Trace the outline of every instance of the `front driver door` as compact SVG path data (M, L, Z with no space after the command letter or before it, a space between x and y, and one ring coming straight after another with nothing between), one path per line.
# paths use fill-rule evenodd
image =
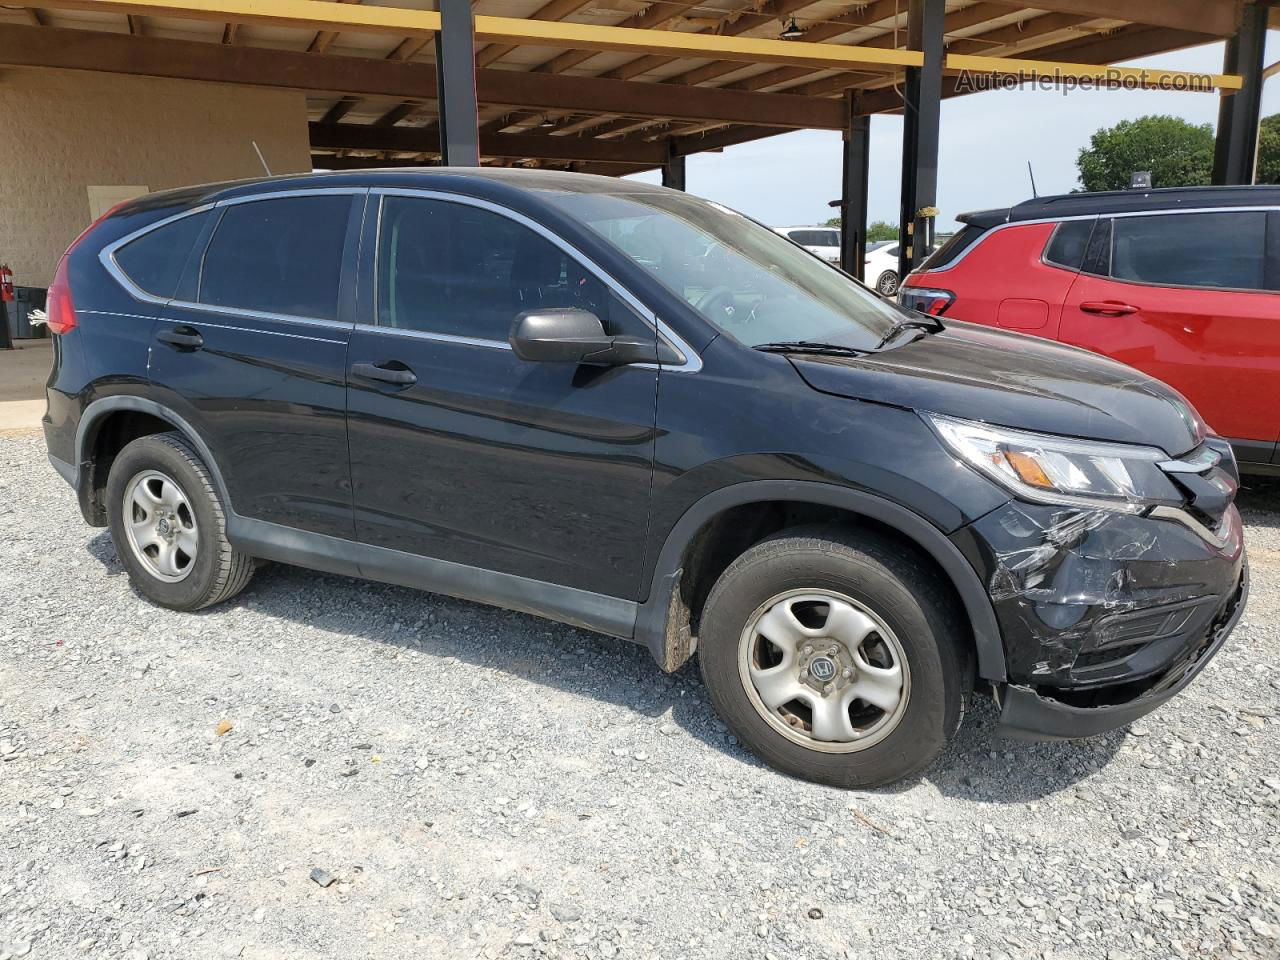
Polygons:
M507 344L511 326L519 312L539 307L581 307L597 313L609 333L656 336L653 329L541 227L478 200L389 194L373 197L362 262L361 313L348 353L347 403L357 538L365 543L621 598L635 599L639 591L653 466L658 370L652 365L605 368L521 361Z

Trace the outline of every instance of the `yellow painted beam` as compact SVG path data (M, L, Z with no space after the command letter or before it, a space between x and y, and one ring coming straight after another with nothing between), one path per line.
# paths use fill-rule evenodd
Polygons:
M399 37L430 36L440 29L439 12L390 7L361 5L330 0L56 0L56 8L103 11L140 15L161 15L179 18L293 27L315 30L325 29L394 35Z
M947 54L944 68L949 72L967 72L975 74L992 74L1091 82L1099 85L1134 84L1146 88L1205 91L1212 90L1239 90L1244 80L1238 75L1208 74L1138 67L1128 67L970 55Z
M832 69L865 68L890 70L923 64L920 52L833 44L763 39L478 15L475 19L475 36L480 41L698 58L790 64ZM433 11L318 0L56 0L59 8L282 26L321 30L392 34L404 38L427 37L439 30L441 16Z
M892 68L923 65L923 55L917 51L873 48L849 45L763 39L663 30L656 30L478 15L475 19L476 39L588 50L600 50L751 62L771 62L830 68L865 67Z
M1264 81L1279 74L1280 74L1280 61L1278 61L1265 68L1262 76Z

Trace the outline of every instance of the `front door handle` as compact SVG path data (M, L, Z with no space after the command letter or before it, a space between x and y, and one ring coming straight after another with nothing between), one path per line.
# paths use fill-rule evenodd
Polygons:
M162 330L156 334L158 340L181 350L192 351L200 349L204 343L202 335L192 327L184 325L180 325L170 329Z
M413 371L396 361L384 364L376 364L368 362L355 363L351 368L351 372L354 376L401 386L407 386L416 383L417 378ZM397 366L391 366L391 363L397 363Z
M1079 304L1079 309L1084 312L1104 316L1119 316L1132 314L1138 312L1138 307L1118 301L1087 301Z

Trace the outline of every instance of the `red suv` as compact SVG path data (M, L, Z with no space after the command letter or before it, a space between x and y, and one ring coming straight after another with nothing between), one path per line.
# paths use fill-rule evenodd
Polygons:
M1280 474L1280 186L1176 188L1043 197L1008 208L961 215L963 229L906 279L898 297L904 305L926 313L1019 331L1089 349L1127 364L1168 383L1185 395L1217 434L1230 438L1242 470Z

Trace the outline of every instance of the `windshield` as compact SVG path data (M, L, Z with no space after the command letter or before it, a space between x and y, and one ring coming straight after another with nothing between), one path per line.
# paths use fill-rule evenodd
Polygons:
M548 200L591 228L682 298L719 329L749 347L783 341L829 342L872 351L905 315L900 310L774 231L718 205L673 193L551 193Z

